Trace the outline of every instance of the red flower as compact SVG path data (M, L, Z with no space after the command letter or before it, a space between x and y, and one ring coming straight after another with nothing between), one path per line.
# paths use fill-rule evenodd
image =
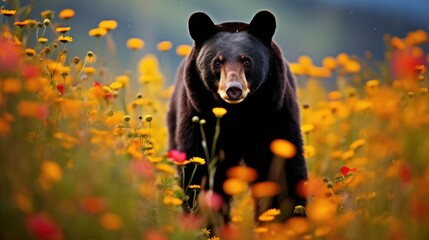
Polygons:
M26 218L26 225L29 231L33 234L39 239L48 240L54 240L63 239L61 230L53 218L48 215L42 214L33 214L35 215L31 215Z
M407 183L411 181L412 179L412 171L410 167L404 164L402 164L399 170L399 176L401 180L403 183Z
M357 168L350 168L346 166L344 166L340 168L340 172L341 172L343 176L345 176L350 172L356 172L357 170Z
M177 150L170 150L168 153L168 158L169 158L176 162L183 163L185 160L186 162L186 154L185 152L181 152Z
M91 197L85 197L80 200L80 204L83 210L88 213L91 214L96 214L100 213L104 211L105 207L104 201L100 198L99 197L95 197L89 196Z
M99 82L95 81L94 80L93 86L96 87L102 87L102 86Z
M57 84L57 90L59 91L60 95L63 95L64 93L64 88L65 88L63 84Z

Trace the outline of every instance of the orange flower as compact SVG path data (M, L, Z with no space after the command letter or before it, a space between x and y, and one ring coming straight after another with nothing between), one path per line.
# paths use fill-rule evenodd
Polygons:
M144 47L144 41L142 39L138 38L132 38L128 39L126 44L129 49L134 50L138 50Z
M1 14L6 16L8 17L12 16L16 14L16 10L1 9Z
M264 182L256 183L251 186L251 192L253 197L258 198L272 197L276 195L280 192L280 187L276 182L266 181Z
M48 107L44 104L28 101L22 101L18 104L17 108L18 110L18 114L23 117L28 117L32 118L43 119L47 118L49 111Z
M296 154L296 147L290 142L286 140L282 139L277 139L273 141L272 141L270 145L270 148L273 153L278 156L281 157L288 159L294 157Z
M63 33L69 32L68 31L72 28L68 27L58 27L54 30L56 30L56 32Z
M68 19L72 18L75 14L75 11L72 9L62 9L64 10L60 11L59 16L59 18L64 19Z
M169 51L172 47L172 42L170 41L162 41L157 44L157 49L160 51Z
M192 51L192 47L189 45L184 44L177 46L176 51L177 55L183 57L187 57L190 53Z
M337 67L337 63L336 58L328 56L330 57L325 57L322 61L322 66L323 66L332 70L336 68Z
M98 26L100 28L107 29L105 30L110 31L116 29L118 24L115 20L104 20L100 22Z
M118 215L114 213L106 213L101 215L99 221L100 221L100 225L105 229L111 231L116 231L122 228L123 223L122 218Z
M41 166L41 175L40 177L44 180L50 182L58 182L62 177L62 170L60 166L56 162L52 161L44 161Z
M227 177L230 178L235 178L249 183L255 181L258 176L258 174L256 170L252 168L243 166L236 166L238 167L233 167L227 170Z
M240 194L246 191L248 186L247 187L247 183L237 178L228 178L223 184L223 188L225 192L226 193L230 195L235 195Z
M22 85L20 80L13 78L7 78L5 79L4 79L1 85L2 87L1 91L4 93L11 94L16 94L20 92L22 88Z
M107 34L107 30L103 28L94 28L92 29L88 32L89 36L94 37L102 37L106 35Z
M74 39L70 36L65 36L61 35L58 37L58 41L63 42L61 43L66 43L74 41L72 40Z

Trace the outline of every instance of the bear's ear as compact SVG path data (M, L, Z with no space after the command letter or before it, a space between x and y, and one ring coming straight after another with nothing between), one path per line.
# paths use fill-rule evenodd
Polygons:
M257 37L267 44L270 45L276 28L276 21L274 15L270 12L265 10L257 13L251 21L249 25L248 32L253 35Z
M200 45L210 37L216 33L216 29L215 25L208 15L202 12L196 12L190 16L188 24L189 31L192 38L195 42L196 45Z

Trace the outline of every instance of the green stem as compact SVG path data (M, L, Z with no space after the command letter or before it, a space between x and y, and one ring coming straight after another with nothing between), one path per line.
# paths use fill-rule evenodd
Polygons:
M77 75L75 77L73 81L72 82L72 86L73 86L75 85L78 78L83 71L87 63L88 59L88 57L85 57L85 59L84 63L81 68Z
M207 141L204 129L202 124L200 124L200 130L202 138L202 144L201 142L204 151L207 162L208 163L210 163L210 157L207 146ZM208 167L208 164L207 165Z
M198 164L195 164L194 168L189 181L187 187L186 185L185 193L185 195L187 191L189 187L189 186L191 183L193 179L195 173L198 166Z
M218 117L216 121L215 132L212 145L211 155L211 159L213 159L215 155L216 150L217 142L220 132L220 118Z
M185 187L185 167L183 166L181 166L182 174L182 189L186 188Z

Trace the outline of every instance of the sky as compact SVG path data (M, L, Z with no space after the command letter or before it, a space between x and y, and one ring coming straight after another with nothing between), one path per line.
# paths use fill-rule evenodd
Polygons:
M116 46L116 60L121 68L135 69L136 62L142 56L149 53L156 53L155 45L160 41L169 40L176 46L180 44L192 44L187 27L188 18L193 12L200 11L206 12L215 23L230 21L240 21L249 22L257 11L264 9L270 10L275 14L277 21L277 30L273 39L280 45L286 58L292 62L302 55L307 55L313 58L315 63L319 63L326 56L334 56L342 52L361 56L367 51L371 51L376 58L382 59L384 50L383 37L386 33L402 37L408 32L420 29L429 30L429 0L266 0L124 0L120 1L114 0L36 0L33 16L40 18L39 12L48 9L58 12L64 8L73 8L77 13L69 22L72 27L70 34L76 39L70 47L71 52L83 55L89 50L102 52L106 50L99 47L104 41L95 41L88 36L89 29L96 27L101 20L112 19L118 21L118 28L111 33ZM125 44L129 37L139 37L145 41L145 47L142 51L131 55ZM180 60L178 56L169 56L160 60L165 64L174 69ZM23 6L29 1L20 1Z

